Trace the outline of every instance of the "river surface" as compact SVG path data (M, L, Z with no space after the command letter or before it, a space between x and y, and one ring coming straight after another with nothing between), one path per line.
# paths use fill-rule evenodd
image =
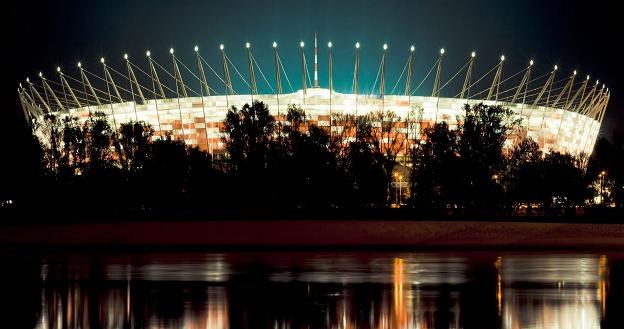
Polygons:
M395 251L335 252L327 251L311 252L262 251L258 252L117 252L90 252L10 253L0 254L3 266L2 295L5 325L0 327L44 329L63 328L144 328L173 329L270 328L275 329L300 328L624 328L624 255L611 253L511 252L403 252Z

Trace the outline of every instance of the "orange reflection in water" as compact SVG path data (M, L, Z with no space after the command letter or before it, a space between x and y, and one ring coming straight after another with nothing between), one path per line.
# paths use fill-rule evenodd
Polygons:
M404 286L404 264L403 259L399 258L395 258L394 261L393 279L394 287L394 305L395 313L396 328L407 328L408 312L409 308L405 306L406 301L403 290Z

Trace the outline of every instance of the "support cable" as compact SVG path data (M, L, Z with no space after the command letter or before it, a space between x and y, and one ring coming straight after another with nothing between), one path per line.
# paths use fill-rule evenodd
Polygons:
M287 73L283 65L283 63L281 59L281 55L280 57L278 53L278 61L281 69L288 84L291 91L292 92L294 93L294 89L291 83L289 78L288 77Z
M254 64L258 70L262 77L265 82L272 92L273 93L275 93L275 91L271 85L263 72L260 67L252 53L251 57Z
M401 80L410 62L409 57L405 64L398 79L392 89L390 94L394 94L394 92L396 88Z
M438 58L431 67L427 74L425 76L421 81L410 95L411 96L412 96L416 93L426 80L433 71L437 65L439 61L439 58Z
M468 88L470 89L481 81L491 73L495 70L497 69L499 64L497 64L491 69L483 75L476 81L469 86ZM489 88L486 89L477 93L472 96L473 98L489 90ZM461 93L459 93L452 98L458 98Z
M458 71L444 84L439 88L439 91L443 90L444 88L458 76L470 63L470 61L469 61L461 67L459 71Z

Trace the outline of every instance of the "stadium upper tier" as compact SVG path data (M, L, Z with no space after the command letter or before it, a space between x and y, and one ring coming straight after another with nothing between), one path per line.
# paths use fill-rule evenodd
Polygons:
M224 47L220 47L220 74L202 57L195 46L194 70L185 64L170 50L170 71L154 60L150 52L146 53L148 67L144 70L124 55L125 69L114 69L101 58L102 74L94 74L78 63L78 77L73 77L57 68L58 79L47 79L41 72L38 79L27 79L25 85L19 84L18 93L25 115L31 121L40 121L45 114L68 115L84 119L97 112L103 112L116 128L121 123L132 121L145 121L154 128L156 137L168 134L213 153L223 153L221 125L229 108L257 101L263 101L278 121L285 124L288 105L296 105L305 111L308 123L327 128L333 135L352 140L353 133L343 114L362 115L379 112L392 112L395 116L382 115L374 128L391 122L393 138L402 140L399 155L423 140L423 129L437 122L446 121L453 128L464 113L463 105L480 103L508 107L521 121L520 128L511 135L506 145L510 147L522 137L535 139L544 151L553 150L576 154L592 152L610 96L609 89L588 77L578 79L576 71L557 79L557 65L551 72L532 78L533 60L525 68L507 78L503 76L504 57L481 77L472 77L476 56L474 51L461 69L447 81L442 81L441 72L445 54L443 49L425 77L418 84L412 83L414 48L410 49L400 77L392 82L394 92L399 82L404 83L405 93L398 94L386 93L387 45L383 47L377 76L371 93L359 93L359 43L354 49L354 64L352 93L340 93L333 90L331 49L333 45L328 44L328 88L318 87L318 50L315 39L313 83L308 75L306 56L301 42L301 90L283 93L282 82L286 81L292 91L292 86L280 58L277 45L273 43L274 67L271 73L272 84L261 69L247 44L247 77L243 76L226 54ZM444 88L455 78L464 82L457 94L441 95ZM237 94L233 87L230 70L234 71L246 86L245 94ZM432 93L425 96L414 94L430 76L433 81ZM271 94L259 94L256 81L257 74L271 90ZM208 72L225 91L223 95L217 95L207 76ZM475 93L476 88L484 83L485 88Z

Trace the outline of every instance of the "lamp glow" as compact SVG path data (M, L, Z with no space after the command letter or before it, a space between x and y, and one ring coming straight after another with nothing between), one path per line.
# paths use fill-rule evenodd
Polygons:
M124 56L124 59L128 60L128 54L126 54L128 53L124 54L123 58Z
M172 48L170 48L169 52L171 53L169 54L174 54L174 49Z
M100 60L101 63L105 63L105 60L103 56Z
M42 72L39 72L38 76L39 74L39 77L43 77Z
M60 66L57 66L57 72L61 72L61 70Z
M332 46L332 42L330 42L332 41L328 42L328 47L331 48Z
M81 68L82 66L81 62L78 62L77 64L78 68Z
M587 75L586 78L586 80L589 80L590 79L590 75Z
M575 69L573 72L573 75L577 76L575 75L577 75L577 71Z
M26 81L28 83L30 83L29 79L27 76Z
M503 55L501 55L500 60L503 61L505 60L505 56Z
M534 61L532 60L531 59L529 63L531 67L533 64L534 66Z
M413 52L415 51L415 47L413 45L410 47L410 51Z
M358 42L356 42L355 46L358 50L360 47L360 43Z
M474 51L471 52L471 56L472 58L476 57L476 52Z
M557 70L558 68L558 67L556 64L554 67L555 72Z
M445 53L445 49L443 48L440 49L440 54L443 55Z
M272 46L273 44L273 48L276 48L277 46L277 42L273 42Z
M384 44L383 47L384 50L387 50L388 47L387 44Z
M220 44L219 48L221 49L219 50L224 50L224 45L222 44Z
M151 56L151 52L149 50L146 52L146 56L149 57Z
M248 41L245 45L245 46L247 49L250 48L250 44Z
M300 43L300 47L303 48L305 44L304 43L302 40Z
M198 52L199 49L197 45L195 46L194 47L194 51L197 52Z

